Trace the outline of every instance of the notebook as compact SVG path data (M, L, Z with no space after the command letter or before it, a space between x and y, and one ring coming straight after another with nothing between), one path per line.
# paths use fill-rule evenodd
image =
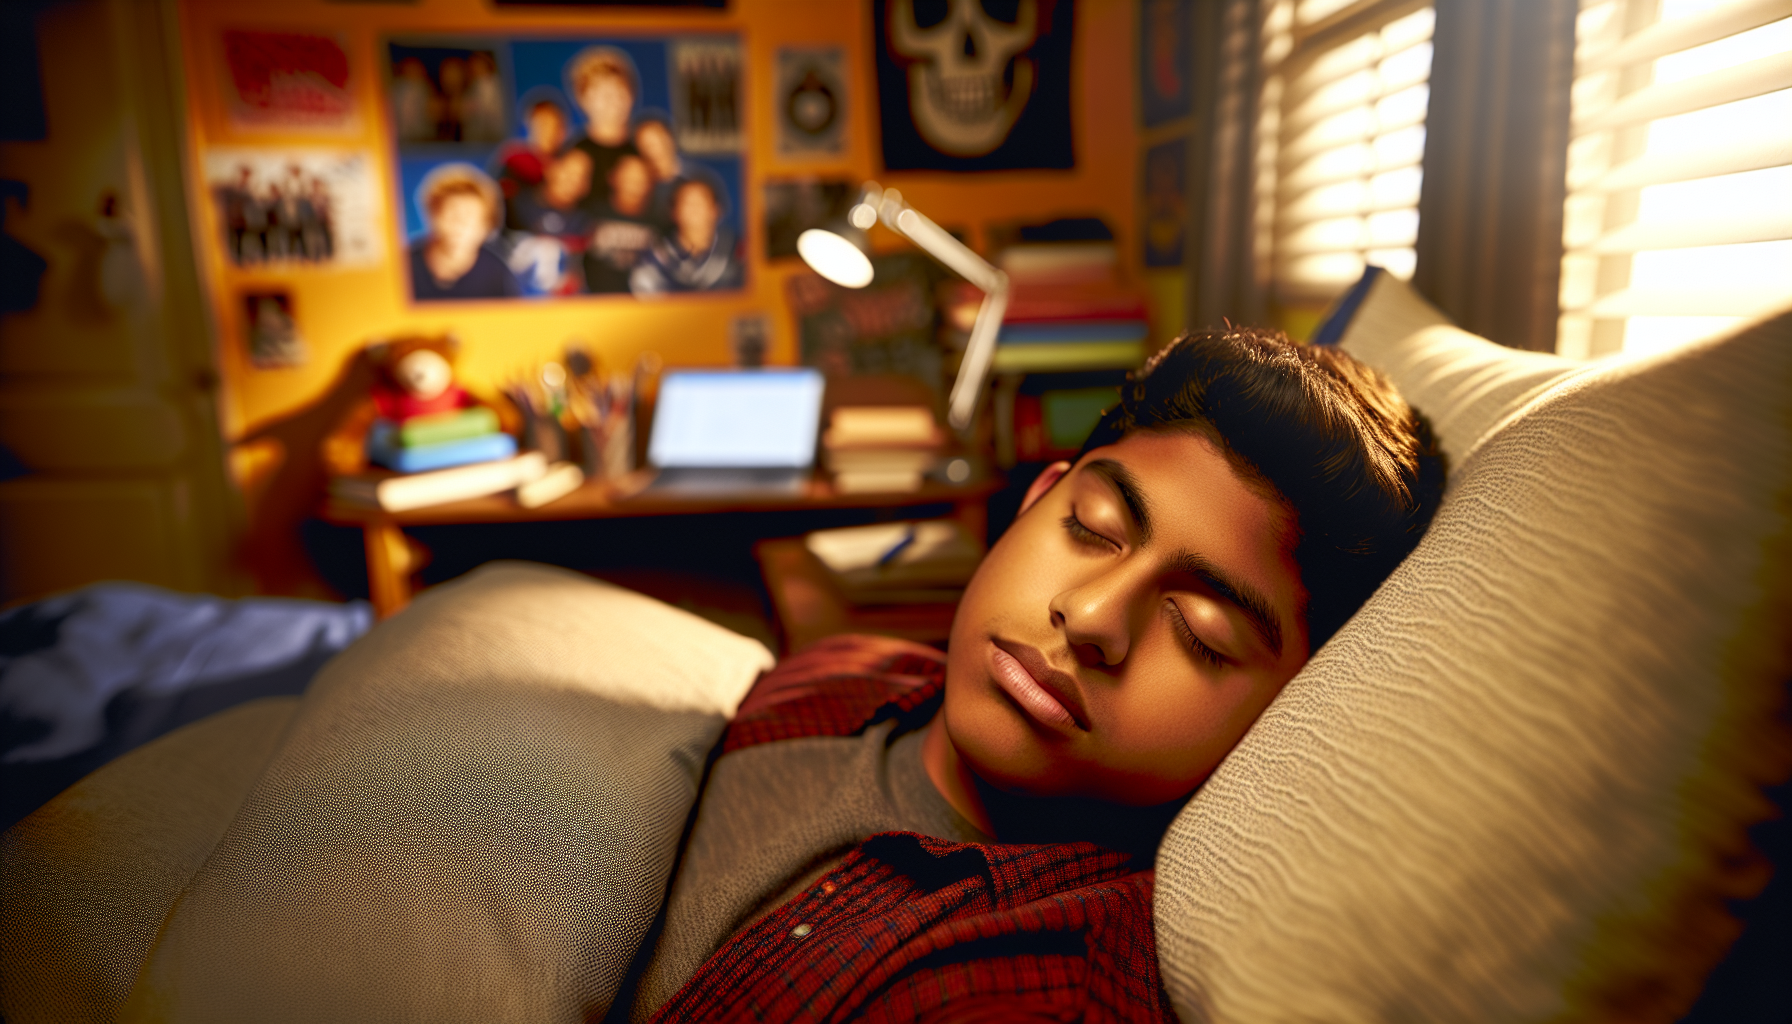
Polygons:
M712 494L736 492L799 493L807 483L815 460L824 388L823 374L813 368L712 371L671 371L662 376L648 447L648 460L659 472L650 489L661 492Z

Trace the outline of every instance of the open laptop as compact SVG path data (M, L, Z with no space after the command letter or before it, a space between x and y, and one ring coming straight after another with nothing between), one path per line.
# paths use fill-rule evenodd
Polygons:
M668 371L661 379L648 448L648 462L660 471L650 488L654 491L692 494L755 493L800 493L813 469L822 408L824 377L817 369L802 368L717 371Z

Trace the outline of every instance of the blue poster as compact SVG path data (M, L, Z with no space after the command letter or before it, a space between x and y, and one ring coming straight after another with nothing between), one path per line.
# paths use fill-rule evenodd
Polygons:
M1149 148L1144 157L1142 175L1144 263L1148 267L1169 267L1182 265L1184 258L1184 235L1188 212L1186 162L1188 138L1180 137Z
M620 295L637 297L739 289L744 285L743 134L740 119L740 46L731 35L682 35L669 37L549 38L434 37L389 41L388 98L395 141L410 289L415 301Z
M1192 52L1193 0L1139 0L1139 87L1141 123L1149 127L1188 117L1192 110Z

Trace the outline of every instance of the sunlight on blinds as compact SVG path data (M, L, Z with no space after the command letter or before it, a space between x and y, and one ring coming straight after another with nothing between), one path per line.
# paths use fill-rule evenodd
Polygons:
M1260 225L1271 254L1270 274L1278 300L1295 301L1331 299L1360 277L1366 263L1378 264L1404 280L1413 274L1432 52L1434 10L1403 5L1306 0L1271 11L1265 34L1265 62L1276 69L1265 86L1260 137L1267 143L1259 155L1259 210L1273 210L1272 223ZM1369 12L1360 30L1316 46L1301 41L1301 28L1322 18L1358 18L1352 7ZM1390 13L1378 23L1372 14L1377 7Z
M1558 352L1575 357L1656 352L1716 334L1792 301L1792 0L1660 0L1658 13L1652 0L1586 0L1579 15L1565 217Z

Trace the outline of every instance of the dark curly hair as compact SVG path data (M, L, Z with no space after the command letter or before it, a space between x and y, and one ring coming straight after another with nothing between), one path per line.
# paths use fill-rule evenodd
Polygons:
M1445 468L1428 423L1410 407L1384 376L1334 347L1296 344L1278 332L1244 327L1186 333L1156 354L1121 387L1121 402L1103 414L1082 452L1116 442L1133 431L1190 431L1212 441L1246 480L1280 503L1290 519L1293 554L1308 596L1305 611L1311 649L1316 650L1348 620L1421 539L1442 497Z

